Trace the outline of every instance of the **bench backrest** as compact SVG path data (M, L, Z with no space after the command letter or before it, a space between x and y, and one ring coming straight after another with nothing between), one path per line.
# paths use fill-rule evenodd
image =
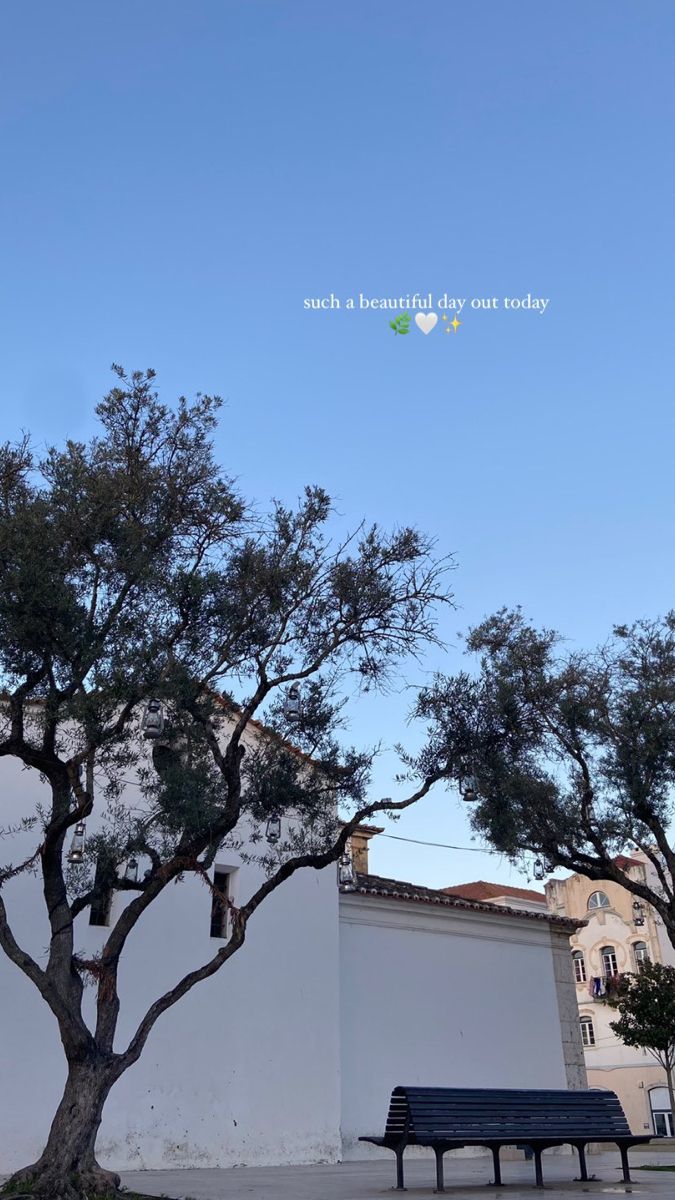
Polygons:
M491 1137L504 1141L526 1141L528 1136L541 1138L609 1140L619 1136L630 1136L631 1131L615 1093L595 1091L435 1088L399 1086L392 1093L386 1128L387 1136L407 1136L412 1142L418 1138L435 1137L458 1141Z

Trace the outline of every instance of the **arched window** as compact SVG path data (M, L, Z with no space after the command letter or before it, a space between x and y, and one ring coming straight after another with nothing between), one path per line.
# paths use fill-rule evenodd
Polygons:
M638 941L633 944L633 950L637 971L639 972L643 969L644 965L650 961L649 951L647 945L644 941Z
M601 953L603 974L606 978L616 975L618 971L616 951L613 946L608 945L601 948Z
M591 1047L595 1045L595 1036L592 1018L585 1016L580 1017L580 1028L583 1047Z
M589 896L587 906L589 910L599 908L610 907L610 903L609 899L605 893L600 891L595 891Z
M582 983L587 980L584 956L583 952L580 950L576 950L572 952L572 956L575 979L576 983Z

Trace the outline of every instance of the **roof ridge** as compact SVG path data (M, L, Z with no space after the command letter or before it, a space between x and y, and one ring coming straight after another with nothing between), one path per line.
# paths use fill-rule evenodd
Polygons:
M512 908L506 905L494 904L484 900L471 900L445 891L390 878L357 872L355 884L342 889L342 893L389 897L398 900L442 904L448 907L459 908L521 919L543 921L572 932L586 923L585 921L556 915L548 912Z

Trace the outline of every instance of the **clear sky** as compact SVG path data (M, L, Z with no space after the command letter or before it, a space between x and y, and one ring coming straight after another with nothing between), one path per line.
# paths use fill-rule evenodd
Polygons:
M417 522L457 557L449 669L460 663L457 633L502 604L520 603L536 621L559 627L578 646L602 639L613 623L673 607L673 277L675 8L671 0L475 1L349 0L329 5L310 0L118 0L108 3L7 0L0 12L0 394L3 437L29 428L37 443L90 432L93 403L110 384L109 363L156 368L164 397L201 390L221 393L228 403L218 441L221 457L251 497L293 499L305 482L320 482L338 497L345 521ZM460 328L396 336L380 311L305 311L305 297L392 297L414 292L501 300L499 311L462 311ZM519 881L499 858L379 841L372 853L372 869L437 886L473 878ZM390 827L398 835L467 845L470 835L460 801L445 792ZM393 742L401 735L408 696L404 693L366 706L353 736ZM528 295L550 299L546 311L504 311L502 299Z

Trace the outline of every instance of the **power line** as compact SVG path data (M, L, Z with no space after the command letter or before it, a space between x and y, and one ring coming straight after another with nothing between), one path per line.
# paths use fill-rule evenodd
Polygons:
M379 836L386 837L395 840L428 846L471 852L486 854L493 854L502 853L494 850L448 844L438 843L383 833Z

